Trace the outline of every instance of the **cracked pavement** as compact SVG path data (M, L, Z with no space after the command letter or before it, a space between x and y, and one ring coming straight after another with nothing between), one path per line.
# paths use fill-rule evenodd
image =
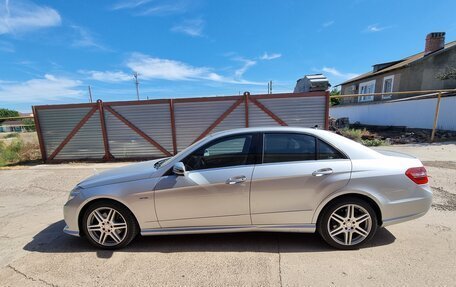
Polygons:
M391 285L412 286L433 285L454 285L456 261L456 143L443 144L390 146L382 148L413 154L424 162L431 177L431 185L435 193L433 206L427 215L416 220L380 229L372 241L363 249L352 251L340 251L329 248L316 235L288 233L252 233L139 237L128 247L119 251L103 251L94 249L84 240L63 234L62 207L68 196L68 192L76 183L94 172L119 166L126 163L41 165L0 170L0 286L186 286L336 286L359 285L366 286Z

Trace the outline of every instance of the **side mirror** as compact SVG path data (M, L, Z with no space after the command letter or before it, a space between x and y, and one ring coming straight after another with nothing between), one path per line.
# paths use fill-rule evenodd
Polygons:
M178 162L174 164L173 169L173 173L177 175L184 176L186 171L185 165L182 162Z

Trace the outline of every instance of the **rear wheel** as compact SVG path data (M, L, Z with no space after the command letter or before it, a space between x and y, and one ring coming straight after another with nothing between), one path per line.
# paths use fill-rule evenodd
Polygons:
M82 224L84 233L91 244L104 249L116 249L124 247L130 243L138 233L138 229L137 224L133 215L128 209L119 203L107 201L105 202L97 202L89 206L84 213Z
M354 198L347 197L335 201L331 203L324 210L318 224L318 231L325 241L330 245L339 249L356 249L371 239L374 235L377 229L377 219L376 214L370 204L363 200L353 197Z

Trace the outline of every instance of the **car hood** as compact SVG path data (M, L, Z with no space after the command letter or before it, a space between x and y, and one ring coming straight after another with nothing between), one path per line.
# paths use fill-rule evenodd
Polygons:
M158 170L154 166L154 164L163 159L159 159L155 160L147 161L144 162L132 164L123 167L115 168L105 171L99 173L89 177L77 185L83 188L88 188L98 186L118 183L143 179L151 177Z

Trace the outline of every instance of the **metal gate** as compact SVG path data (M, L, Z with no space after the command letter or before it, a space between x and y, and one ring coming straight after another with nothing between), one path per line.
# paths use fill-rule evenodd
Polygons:
M328 128L329 92L319 92L251 95L247 92L242 96L234 96L133 101L103 102L99 99L96 103L34 106L33 111L42 157L45 162L54 162L70 160L86 160L141 159L171 156L189 145L213 132L242 127L275 126L291 126Z

